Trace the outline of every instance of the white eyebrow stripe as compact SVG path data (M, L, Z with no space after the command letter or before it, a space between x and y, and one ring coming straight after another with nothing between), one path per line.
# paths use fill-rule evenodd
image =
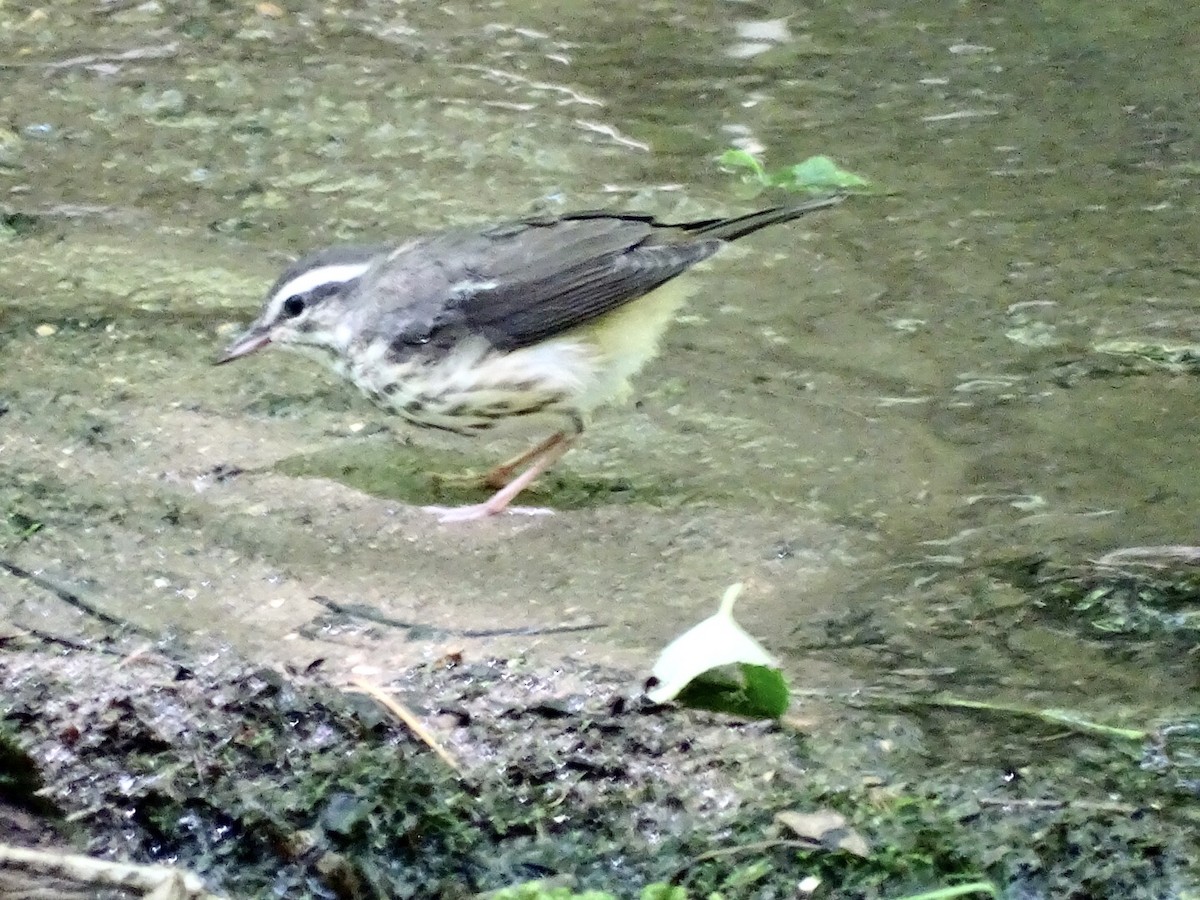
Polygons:
M306 271L289 280L279 287L275 296L289 297L296 294L304 294L321 285L331 283L344 283L359 277L370 268L372 262L330 264Z
M306 293L322 285L332 283L345 283L360 277L372 266L371 260L357 263L346 263L330 264L305 271L281 285L276 291L269 304L265 317L270 321L278 316L283 303L292 296Z

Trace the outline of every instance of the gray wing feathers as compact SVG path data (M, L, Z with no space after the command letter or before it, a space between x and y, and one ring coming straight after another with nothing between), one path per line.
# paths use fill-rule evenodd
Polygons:
M458 229L428 236L409 243L364 277L359 296L376 298L360 321L372 323L372 332L391 336L393 352L403 356L421 347L449 347L466 335L481 335L499 349L514 350L572 330L648 293L717 251L725 243L773 223L786 221L836 202L833 197L765 211L746 216L667 226L647 216L589 212L552 219L515 222L488 229Z
M733 241L773 224L791 221L809 213L831 207L842 202L844 198L838 194L816 198L789 206L774 207L735 217L695 222L680 226L691 235L716 238L726 241Z
M579 262L567 268L556 268L516 282L499 280L494 288L482 289L465 298L459 309L467 328L483 332L492 344L502 349L514 349L526 346L583 325L655 289L718 250L723 243L718 240L706 240L671 246L640 246L621 252L611 252Z

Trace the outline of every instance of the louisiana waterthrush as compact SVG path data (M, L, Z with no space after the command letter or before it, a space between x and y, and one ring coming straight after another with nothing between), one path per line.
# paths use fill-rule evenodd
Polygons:
M318 353L376 402L418 426L475 436L513 418L541 415L557 418L559 426L549 438L491 472L484 481L499 489L487 502L456 508L431 508L445 521L462 521L497 514L576 442L592 409L628 393L628 381L654 354L660 337L688 293L673 279L732 241L770 225L788 221L839 202L840 197L827 197L732 218L666 224L646 215L586 212L435 232L396 245L333 247L301 258L278 277L256 321L231 344L218 362L232 361L271 343Z

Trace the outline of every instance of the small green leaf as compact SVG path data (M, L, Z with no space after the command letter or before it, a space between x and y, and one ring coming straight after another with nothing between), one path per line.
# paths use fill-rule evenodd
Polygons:
M741 665L727 669L711 669L694 678L675 698L678 703L690 708L701 709L754 719L778 718L788 709L789 695L785 680L778 670L762 666Z
M815 193L833 191L865 191L871 189L871 183L866 179L852 172L842 169L828 156L813 156L787 168L769 172L758 159L747 151L735 148L726 151L718 158L718 162L725 167L741 173L742 182L760 187L771 187Z
M996 898L1000 896L998 889L991 882L973 882L973 883L947 887L924 893L907 895L896 900L954 900L958 898L974 895L983 894Z
M770 179L760 161L747 151L735 147L724 152L718 159L719 164L735 170L743 170L743 180L756 182L765 185L770 184Z
M682 886L663 883L654 883L644 887L641 892L639 900L687 900L687 892Z
M783 171L770 176L772 184L796 190L843 190L860 189L869 187L869 182L860 176L839 167L831 158L824 156L813 156Z

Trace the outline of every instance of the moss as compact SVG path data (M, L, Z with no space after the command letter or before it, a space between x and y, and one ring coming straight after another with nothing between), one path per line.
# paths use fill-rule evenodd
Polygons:
M227 660L203 665L144 659L135 674L104 655L0 653L0 676L10 688L0 703L0 721L21 722L27 753L40 766L45 796L61 805L87 834L90 852L118 853L144 862L170 860L202 873L213 887L235 897L465 896L547 876L571 888L532 887L515 896L569 897L572 891L603 890L628 898L647 885L672 898L720 896L792 897L800 880L818 878L825 896L868 900L988 878L1033 897L1165 897L1168 885L1195 882L1186 833L1167 810L1071 801L1062 773L1053 771L1008 795L1012 805L981 802L982 787L934 770L920 783L863 779L859 764L840 767L848 744L830 734L802 741L777 726L745 725L702 714L651 708L617 698L625 678L598 668L542 675L503 663L412 670L388 688L432 719L439 715L468 775L463 780L363 697ZM871 847L866 857L814 842L806 849L773 822L784 809L838 810ZM1110 758L1104 772L1114 795L1155 796L1155 775ZM1048 792L1052 783L1065 797L1061 803L1022 802Z
M417 505L452 505L473 503L486 499L494 491L480 484L477 476L487 471L488 462L477 453L470 455L429 449L416 444L402 446L396 443L386 446L371 442L358 444L348 443L328 450L288 457L276 465L275 470L288 476L328 478L373 495ZM589 477L572 472L569 462L553 469L520 497L519 503L562 509L576 509L635 503L661 505L677 495L672 486L633 482L623 478Z

